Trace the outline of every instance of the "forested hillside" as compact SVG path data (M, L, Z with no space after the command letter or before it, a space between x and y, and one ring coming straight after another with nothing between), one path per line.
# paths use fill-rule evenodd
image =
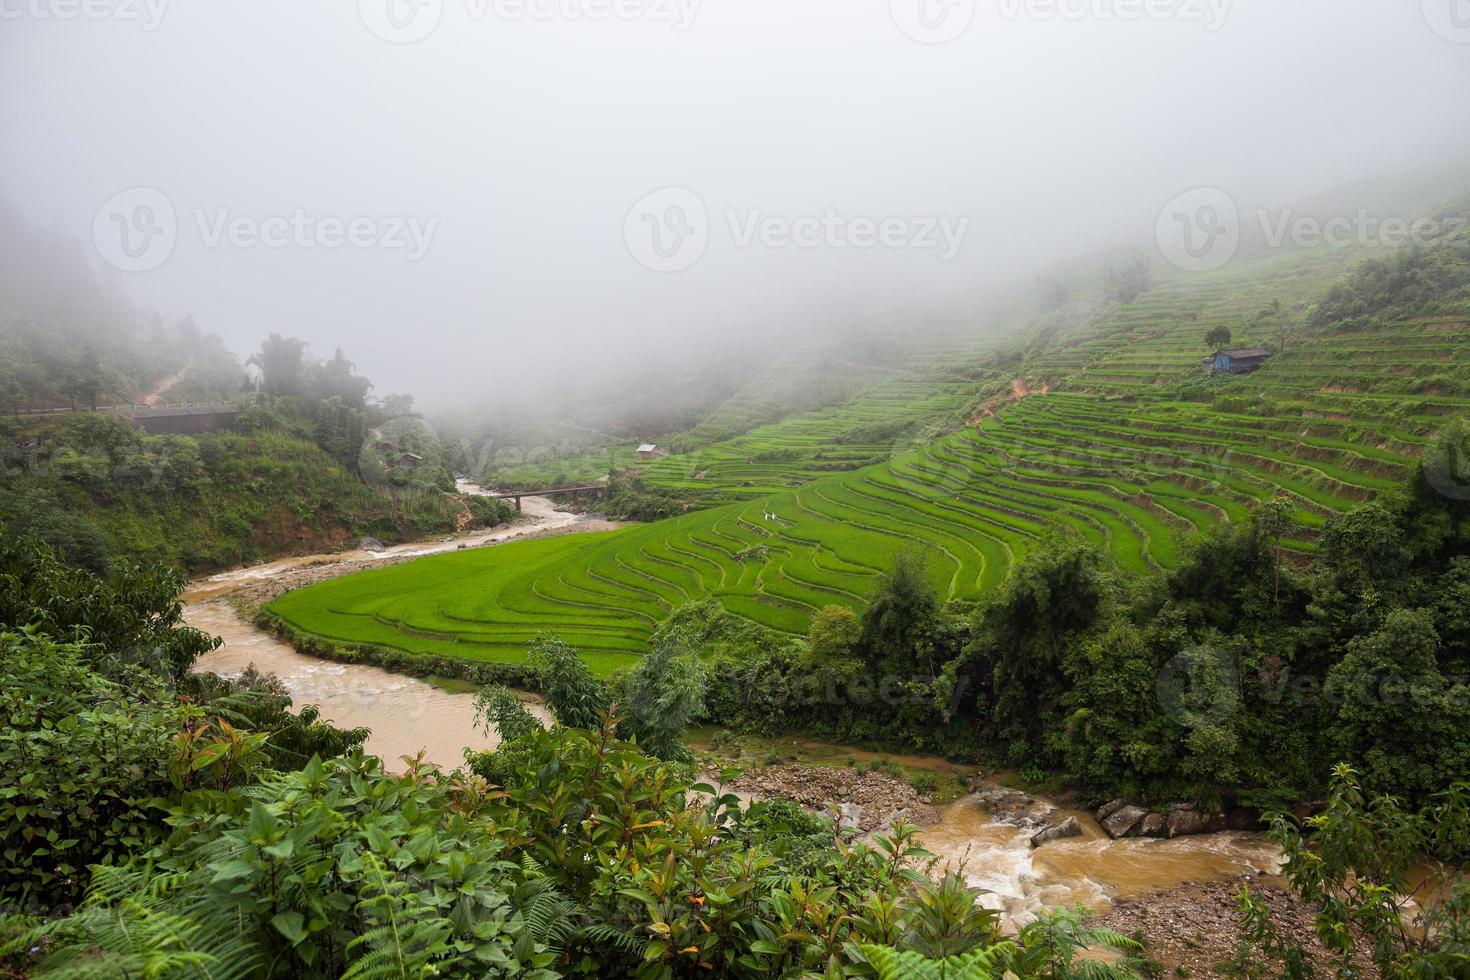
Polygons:
M455 495L451 457L405 396L371 397L372 385L339 350L328 360L312 359L301 341L272 334L246 364L187 319L172 326L139 316L100 287L79 253L24 226L13 213L0 213L0 510L0 532L10 537L32 536L90 569L105 570L113 561L148 557L198 572L271 557L338 549L370 536L389 543L508 520L512 512L504 503ZM176 406L194 402L229 403L241 413L228 430L197 435L147 436L110 406Z

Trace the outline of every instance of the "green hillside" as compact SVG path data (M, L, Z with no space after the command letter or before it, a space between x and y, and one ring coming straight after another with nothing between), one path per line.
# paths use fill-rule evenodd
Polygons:
M812 615L829 603L858 608L899 551L921 549L941 597L972 600L1003 581L1009 569L1055 526L1072 530L1107 553L1125 571L1144 574L1176 564L1184 540L1221 522L1240 520L1261 502L1282 499L1291 504L1293 527L1283 545L1305 563L1315 551L1322 523L1402 483L1438 425L1470 412L1469 257L1464 232L1424 252L1379 259L1344 250L1312 249L1249 258L1215 274L1167 278L1132 302L1103 308L1091 316L1057 315L1009 336L931 341L909 350L901 363L844 403L757 427L704 448L647 463L644 480L728 503L664 521L574 540L525 543L351 577L284 596L271 609L298 629L340 641L486 660L518 660L534 633L555 629L607 671L642 652L656 625L678 606L713 595L732 613L786 634L805 634ZM1243 378L1205 378L1206 332L1223 325L1237 344L1264 345L1276 351L1264 369ZM1350 320L1319 315L1328 296L1334 309L1356 304L1366 312ZM1411 303L1383 299L1385 275Z

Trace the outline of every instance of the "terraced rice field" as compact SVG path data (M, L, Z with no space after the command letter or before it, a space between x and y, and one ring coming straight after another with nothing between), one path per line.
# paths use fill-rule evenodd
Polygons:
M643 468L645 478L658 485L686 490L715 491L732 500L751 499L790 489L835 472L850 471L887 460L896 450L926 443L936 436L947 421L952 429L973 399L974 382L917 377L907 372L878 384L860 396L837 407L810 412L777 423L761 426L743 435L696 452L663 458Z
M583 651L595 669L604 673L633 662L662 618L682 604L713 595L730 611L782 633L803 634L815 610L832 603L858 608L898 551L916 548L928 554L934 584L948 598L975 598L1002 581L1009 568L1054 526L1073 529L1108 552L1122 569L1143 573L1175 564L1184 538L1221 520L1242 519L1259 500L1285 495L1297 505L1298 528L1287 547L1309 554L1325 515L1350 508L1402 479L1413 455L1339 438L1341 422L1223 415L1201 405L1158 398L1123 405L1088 394L1061 393L1030 398L973 427L880 464L807 482L794 489L665 521L597 535L520 543L433 558L329 582L282 597L272 609L300 628L332 639L479 659L518 661L535 633L554 629Z
M652 483L711 491L727 505L605 534L519 543L434 558L325 583L281 598L272 609L299 628L328 638L479 659L519 661L534 634L553 629L579 648L600 674L635 662L658 623L683 603L713 596L735 614L785 634L804 634L813 613L828 603L859 607L900 550L921 549L940 594L952 599L978 598L1054 528L1073 530L1106 551L1121 569L1144 574L1176 564L1188 536L1223 521L1241 520L1261 501L1284 497L1294 505L1295 528L1285 546L1304 558L1314 552L1323 521L1399 484L1445 417L1470 413L1463 383L1470 327L1455 317L1421 318L1366 335L1332 334L1295 338L1255 376L1206 382L1200 370L1204 332L1219 322L1232 326L1238 343L1260 343L1275 329L1252 318L1269 297L1302 304L1318 294L1346 259L1330 255L1283 258L1267 266L1164 283L1138 301L1062 336L1020 370L1055 389L1006 403L972 421L985 341L922 350L842 404L763 425L700 452L656 460L643 470Z

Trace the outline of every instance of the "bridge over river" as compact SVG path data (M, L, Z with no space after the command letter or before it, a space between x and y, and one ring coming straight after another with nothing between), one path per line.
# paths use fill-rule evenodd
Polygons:
M596 495L604 494L607 489L606 482L569 487L515 491L490 491L482 495L495 499L514 500L517 512L522 512L522 500L526 497L541 497L548 498L571 495L574 504L580 503L583 494Z

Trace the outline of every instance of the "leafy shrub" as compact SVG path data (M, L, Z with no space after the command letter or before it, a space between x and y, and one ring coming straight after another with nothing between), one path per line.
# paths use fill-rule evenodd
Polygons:
M173 680L185 676L199 655L217 646L219 642L183 625L179 595L185 583L180 572L136 563L123 564L105 579L88 570L65 565L55 555L33 541L0 541L0 628L32 627L53 637L87 643L98 668L114 677L127 677L135 667Z
M185 715L165 699L147 693L145 678L136 679L133 686L145 689L136 695L90 669L88 651L79 644L59 644L31 633L0 633L0 814L0 898L14 905L45 910L79 899L91 865L111 864L155 841L160 829L153 809L157 800L171 793L172 736Z
M1282 846L1286 859L1283 871L1296 891L1318 910L1315 930L1332 958L1330 965L1338 977L1365 976L1365 965L1355 958L1356 940L1362 935L1370 941L1373 964L1383 977L1459 977L1470 971L1470 886L1456 870L1470 848L1470 784L1458 782L1415 811L1391 797L1365 795L1356 772L1346 765L1336 767L1325 811L1300 825L1284 815L1273 818L1271 837ZM1268 905L1246 888L1238 897L1249 941L1235 967L1248 976L1268 972L1297 980L1315 975L1314 965L1300 946L1279 931ZM1419 880L1426 863L1430 871L1427 880Z
M306 977L440 975L550 978L558 975L545 969L555 958L544 943L561 911L555 891L533 867L511 861L507 842L486 816L460 809L464 785L425 769L394 777L384 774L377 759L359 756L335 762L314 761L301 771L272 778L239 793L191 793L170 815L174 829L152 862L140 860L103 875L79 913L41 930L50 941L45 969L85 967L94 977L131 975L148 963L148 973L199 972L214 975L265 973Z

